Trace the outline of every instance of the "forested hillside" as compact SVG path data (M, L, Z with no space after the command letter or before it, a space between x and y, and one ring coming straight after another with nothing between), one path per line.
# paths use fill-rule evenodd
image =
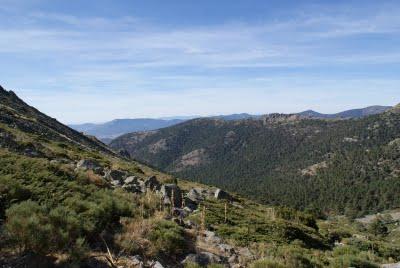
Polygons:
M396 220L389 217L373 219L371 223L357 224L342 217L325 220L316 211L302 212L282 206L265 206L210 186L181 180L120 156L95 139L87 137L65 126L28 105L13 93L0 88L0 267L156 267L160 268L193 267L290 267L376 267L380 264L400 261L400 238ZM297 123L296 118L275 117L273 121L277 129ZM185 159L187 165L195 165L202 161L202 155L209 152L201 149ZM230 146L237 140L232 132L224 137L225 146ZM230 124L213 121L222 131ZM160 142L153 150L165 149L166 144ZM269 137L278 139L270 128ZM249 146L241 142L236 148ZM261 126L272 122L260 121ZM187 142L187 136L181 135L182 140ZM396 140L390 146L399 146ZM291 148L286 146L282 153Z
M287 205L303 209L319 209L327 213L344 213L355 216L390 208L400 207L400 201L396 196L400 189L400 113L398 106L386 112L358 119L338 120L320 120L294 115L270 115L257 119L230 121L214 119L196 119L171 127L155 131L128 134L114 140L110 145L115 149L126 149L132 157L161 169L191 180L212 184L243 194L252 199L272 204Z

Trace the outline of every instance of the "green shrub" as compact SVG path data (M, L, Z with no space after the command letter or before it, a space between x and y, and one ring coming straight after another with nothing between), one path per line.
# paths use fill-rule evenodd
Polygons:
M12 241L18 246L20 250L31 251L40 254L46 254L50 251L51 243L50 244L51 235L50 237L52 226L47 221L44 208L32 201L27 201L11 206L6 212L7 222L6 220L5 228Z
M164 220L160 220L153 223L153 227L148 236L148 238L153 244L156 254L164 254L172 256L180 254L184 252L186 245L184 235L184 229L176 224L172 222Z
M200 265L196 263L193 263L189 262L191 263L187 263L183 266L186 268L201 268L201 266Z
M379 217L378 217L370 223L368 227L368 231L376 236L386 236L388 233L388 229L383 219Z
M308 251L305 249L297 247L287 246L283 246L278 249L277 255L278 259L280 259L284 265L284 267L293 268L313 268L320 267L322 266L317 263L316 263L311 259L309 257Z
M49 211L48 209L32 201L24 201L9 208L6 213L7 219L5 226L6 231L12 242L22 251L27 251L42 255L58 252L69 252L72 259L77 260L83 258L86 254L87 249L85 241L81 236L83 235L83 229L79 220L75 212L63 207L58 207Z
M335 258L336 257L344 255L357 255L360 251L359 249L353 246L351 246L345 245L347 246L343 246L335 247L332 254Z
M357 268L378 268L379 266L364 259L353 255L345 255L334 259L330 266L334 268L352 267Z
M255 262L250 265L250 268L284 268L286 267L282 264L278 262L272 260L264 259L263 260L259 260Z

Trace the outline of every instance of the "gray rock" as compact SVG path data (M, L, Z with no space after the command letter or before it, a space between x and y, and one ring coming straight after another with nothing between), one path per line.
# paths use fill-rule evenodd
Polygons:
M187 217L189 213L184 209L178 208L174 208L173 211L173 216L178 217L180 219L186 218Z
M228 201L232 200L232 196L228 193L220 189L217 189L214 194L214 197L217 199L221 199L230 200Z
M139 184L138 178L135 176L130 176L125 179L124 180L124 184L127 185L135 184Z
M385 268L400 268L400 263L395 263L391 264L384 264L380 267Z
M149 267L154 268L164 268L164 267L160 262L156 261L153 261L149 263Z
M250 260L255 260L255 257L248 248L240 248L237 253L238 253L239 257L241 263L245 263Z
M118 180L112 180L111 183L112 186L117 187L121 186L121 182Z
M88 159L82 159L84 160L80 160L76 165L76 169L86 171L88 170L92 170L94 173L99 175L103 175L104 170L97 161Z
M161 186L160 194L161 193L162 195L164 200L164 204L169 205L173 204L174 207L181 207L182 203L182 194L180 188L175 184L165 184ZM173 201L172 199L173 197Z
M138 267L140 268L144 267L144 264L142 258L138 255L134 255L136 256L131 257L131 261L134 266L134 267Z
M160 190L161 186L160 182L159 182L155 176L153 176L149 177L144 183L144 186L148 189L153 190L151 191L156 191Z
M54 159L50 160L50 164L71 164L71 160L63 158L56 158L58 159Z
M231 256L228 258L228 263L232 266L234 264L238 263L238 256L235 254Z
M205 237L205 241L209 243L216 244L220 244L222 241L222 239L215 235L217 234L213 233L215 232L209 231L208 230L204 232Z
M195 263L201 266L206 266L210 264L218 264L222 262L221 257L218 256L212 253L206 252L200 252L202 253L194 254L189 254L182 262L182 264Z
M198 207L198 203L187 197L184 197L184 206L190 210L191 211L193 211L197 209Z
M193 189L190 190L187 195L187 198L196 203L198 203L204 200L204 198L202 194L201 190L193 188Z
M193 222L189 220L188 220L184 222L185 228L191 229L197 226L196 225L194 222Z
M230 245L226 244L221 244L217 246L220 251L224 254L230 256L235 253L235 252L234 248Z
M88 159L83 159L78 162L76 166L78 169L87 170L93 170L99 168L101 168L100 164L97 161Z
M107 170L105 173L105 178L111 181L114 180L119 180L122 184L123 180L127 177L127 172L118 170Z

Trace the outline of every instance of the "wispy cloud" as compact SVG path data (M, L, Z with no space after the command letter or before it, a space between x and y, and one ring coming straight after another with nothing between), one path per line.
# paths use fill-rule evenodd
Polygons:
M159 108L148 109L142 105L147 101L159 105L174 98L181 100L172 104L191 110L193 114L202 114L200 107L207 101L213 102L212 92L217 100L228 98L235 88L243 90L243 94L236 93L233 103L249 94L266 97L273 89L288 92L318 88L347 88L365 87L367 82L355 82L337 71L343 69L380 65L400 63L399 45L400 41L400 7L395 5L358 13L345 11L341 6L334 9L312 8L304 12L299 11L293 16L274 21L255 22L239 21L205 26L179 25L166 27L141 18L126 16L119 17L79 16L69 14L32 11L21 16L11 8L0 10L6 18L0 27L0 56L8 65L1 67L2 77L12 88L27 88L30 98L49 110L57 109L44 101L55 102L60 95L66 94L63 99L76 105L87 105L100 107L106 103L115 109L113 113L109 112L102 116L124 114L123 110L132 115L144 115ZM125 94L127 98L146 100L133 104L140 106L140 113L128 108L131 101L109 95L110 89L115 94ZM398 80L388 79L384 86L391 90L400 84ZM66 113L66 107L61 111L66 114L63 120L72 121L76 116L75 112ZM55 94L47 97L31 94L39 89ZM197 109L198 95L193 96L192 91L202 95L203 101ZM378 88L382 83L370 83L368 89ZM90 102L90 94L98 94L94 97L99 106ZM178 108L166 107L175 113L184 113ZM124 109L116 108L117 104L110 105L111 98ZM315 79L312 72L321 74L322 79ZM290 78L285 82L280 78L282 74ZM103 101L98 98L103 95L108 97ZM157 116L172 115L157 112ZM326 84L328 75L332 84ZM89 113L87 120L96 115ZM371 77L380 82L380 77ZM220 107L216 105L213 114ZM303 83L312 79L312 83Z

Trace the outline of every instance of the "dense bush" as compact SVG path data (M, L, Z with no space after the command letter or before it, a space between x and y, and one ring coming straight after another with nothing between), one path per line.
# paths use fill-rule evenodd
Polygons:
M50 210L43 206L31 201L25 201L14 205L7 210L6 215L7 219L5 225L6 234L10 239L20 250L32 252L38 254L44 255L57 252L71 252L75 253L81 250L80 256L83 255L82 250L86 242L82 237L84 233L80 222L75 212L69 210L64 207L60 207Z
M156 254L164 254L170 256L176 256L183 253L187 245L186 244L184 234L184 229L176 224L172 222L164 220L159 220L153 223L153 227L148 236L149 240L152 242Z
M283 264L276 261L265 259L261 260L259 260L255 262L250 265L250 268L285 268L285 266Z
M336 268L350 267L359 268L378 268L379 266L371 262L359 257L357 257L353 255L345 255L334 259L332 263L331 262L331 267Z
M101 233L105 231L113 231L118 229L120 216L134 216L134 205L130 196L122 191L115 191L108 189L102 189L80 178L81 174L77 174L72 170L65 169L62 165L50 164L47 159L37 158L31 158L15 154L7 153L0 158L0 216L5 222L5 228L7 236L13 244L22 251L28 251L43 255L50 253L60 252L69 253L71 257L77 258L82 257L88 244L98 241Z
M388 234L388 229L383 219L379 217L378 217L370 223L368 229L368 231L376 236L384 236Z

